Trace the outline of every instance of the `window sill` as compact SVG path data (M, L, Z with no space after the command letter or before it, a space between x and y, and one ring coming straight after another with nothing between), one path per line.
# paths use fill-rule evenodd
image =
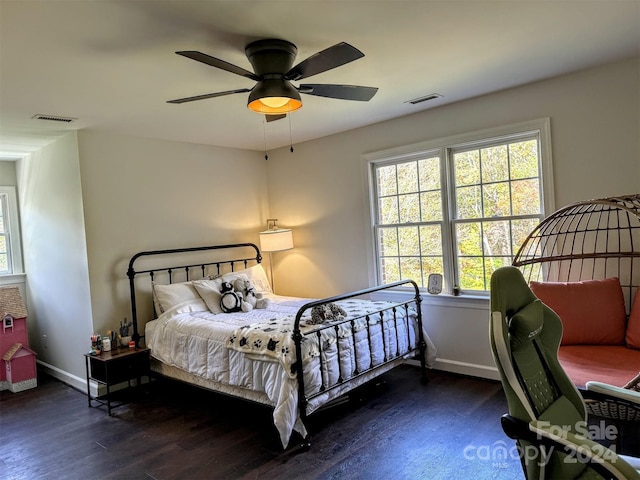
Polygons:
M5 285L24 284L26 280L26 273L19 273L17 274L12 274L0 275L0 286Z
M489 296L481 295L463 294L456 296L449 294L442 293L437 295L421 292L422 304L433 306L443 306L461 308L484 309L488 309L490 301ZM406 290L404 291L396 290L394 291L388 291L378 292L371 297L372 300L392 301L401 302L413 297L413 291Z

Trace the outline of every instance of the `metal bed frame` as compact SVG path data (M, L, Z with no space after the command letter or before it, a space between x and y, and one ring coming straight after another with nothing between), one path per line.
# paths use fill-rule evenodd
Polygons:
M303 424L307 418L309 400L341 387L343 396L354 388L349 386L350 382L363 376L378 371L382 374L389 369L391 363L414 355L419 357L420 362L421 382L428 383L425 358L426 346L423 329L421 307L421 297L418 285L410 279L364 289L306 303L298 311L295 317L292 336L295 344L296 360L294 367L297 375L298 389L298 408ZM322 352L321 332L326 329L335 329L336 335L340 328L350 328L353 333L356 319L366 317L367 335L371 340L371 326L383 321L384 311L391 311L394 324L394 332L398 332L398 322L404 321L408 336L410 325L408 311L413 303L416 312L417 332L414 345L408 337L407 349L401 351L396 334L395 353L387 357L386 350L394 351L393 346L384 343L385 357L381 363L364 368L356 364L354 373L347 379L344 378L340 362L339 380L333 385L325 385L324 379L328 376L322 361L318 362L322 384L318 392L308 394L304 381L301 347L304 338L317 338L321 356ZM131 257L127 272L130 289L133 334L132 339L137 347L142 337L139 330L138 307L139 299L136 294L136 278L147 275L150 284L160 274L168 275L168 283L174 283L175 277L180 277L180 281L185 281L223 274L225 267L234 272L239 264L243 269L253 264L261 264L262 256L257 246L251 242L234 244L157 250L140 252ZM367 296L377 292L399 288L400 287L412 287L413 293L411 300L390 303L387 307L379 311L357 318L347 318L341 321L317 325L304 333L300 326L303 314L314 307L352 298ZM251 249L255 252L250 256L243 255L239 258L207 260L136 270L135 263L145 257L174 256L185 253L222 251L242 248ZM303 442L303 447L307 449L310 445L308 436ZM338 356L342 355L338 347ZM397 314L404 310L404 315ZM379 314L379 321L374 317ZM369 353L373 359L371 349Z

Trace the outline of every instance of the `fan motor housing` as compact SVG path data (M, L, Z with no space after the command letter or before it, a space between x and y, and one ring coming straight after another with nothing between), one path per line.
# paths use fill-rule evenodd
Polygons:
M249 61L253 67L255 73L259 76L270 74L281 74L283 75L289 71L293 65L297 54L297 47L292 43L284 40L274 39L266 39L253 42L246 46L245 52Z

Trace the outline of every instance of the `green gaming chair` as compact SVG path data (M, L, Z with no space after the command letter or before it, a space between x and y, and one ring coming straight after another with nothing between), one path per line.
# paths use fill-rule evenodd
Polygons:
M636 468L635 459L619 456L612 450L590 439L585 405L582 396L562 368L557 357L562 331L560 318L533 294L520 271L512 266L496 269L491 278L491 293L490 341L493 357L500 375L509 410L501 419L502 427L508 437L516 440L525 475L528 480L547 479L569 480L599 478L640 479L640 473Z

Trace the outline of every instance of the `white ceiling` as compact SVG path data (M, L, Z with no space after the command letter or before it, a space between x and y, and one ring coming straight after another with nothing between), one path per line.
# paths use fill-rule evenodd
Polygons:
M273 1L225 0L124 1L0 0L0 153L8 154L38 148L68 129L93 129L146 137L257 150L270 149L321 137L457 101L640 54L640 0L455 1L353 0L330 1L308 0ZM304 83L354 84L379 87L377 95L369 102L355 102L303 95L303 107L288 119L264 124L263 117L246 109L247 93L181 104L167 104L166 100L239 88L252 88L254 81L175 55L177 50L197 50L251 70L243 48L251 41L264 38L285 38L298 46L297 62L342 40L365 52L365 58L309 78ZM69 125L31 118L38 113L77 118ZM406 101L432 93L442 94L440 99L412 106Z

